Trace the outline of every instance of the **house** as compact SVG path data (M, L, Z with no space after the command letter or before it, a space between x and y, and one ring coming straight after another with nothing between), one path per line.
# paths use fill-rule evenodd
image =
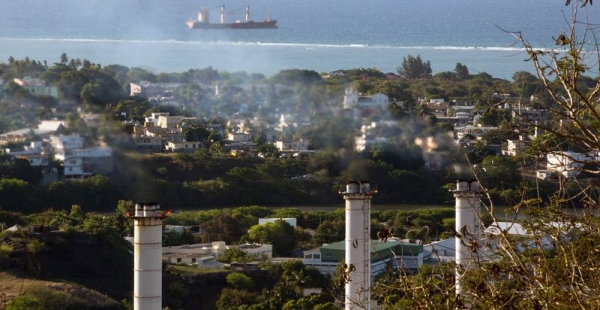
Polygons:
M193 141L183 141L179 142L171 141L166 141L165 148L165 150L173 152L182 152L189 153L193 152L202 147L202 143L201 142Z
M227 134L227 140L235 142L249 142L253 139L251 139L251 135L249 133L239 132L231 132Z
M426 102L420 103L424 105L429 114L433 115L437 117L444 117L448 116L449 104L444 101L444 99L432 99L428 102Z
M372 95L363 95L359 94L355 89L350 88L346 88L345 93L343 99L343 109L356 108L365 108L386 107L389 102L389 97L383 93L379 93Z
M372 239L370 248L371 266L371 273L372 277L384 272L389 267L394 269L399 268L409 271L416 271L423 263L424 256L423 245L416 242L411 243L409 240L403 240L396 238L390 238L385 242L381 242ZM304 251L303 264L314 267L322 273L332 275L341 261L345 259L345 240L330 244L325 244L321 248Z
M155 137L140 135L136 135L133 139L136 150L144 151L159 152L163 150L164 146L163 139L160 137Z
M149 98L163 96L174 90L182 84L176 83L154 83L147 81L141 81L137 83L130 83L130 96L141 96Z
M507 145L506 150L502 151L503 155L507 155L514 156L518 155L524 152L531 142L527 136L520 135L518 139L507 139Z
M534 109L527 107L523 108L519 107L517 108L512 108L511 115L514 120L522 124L536 124L534 123L542 124L548 122L548 111L544 109Z
M81 179L96 174L111 175L113 171L113 152L112 148L106 147L94 147L96 148L73 149L69 149L58 152L55 155L55 159L62 161L64 169L64 179Z
M100 147L84 148L83 138L77 134L72 135L50 136L50 142L54 151L54 159L62 162L64 169L64 179L81 179L96 174L111 175L113 170L113 150L109 147Z
M145 118L145 123L157 124L160 116L169 116L170 113L168 112L155 112L150 114L150 116ZM144 125L147 126L152 126L150 125Z
M469 123L470 119L470 117L468 113L464 112L458 112L460 113L455 113L455 116L442 116L438 114L435 115L437 120L442 123L447 123L451 124L455 126L465 125Z
M272 245L266 244L250 244L232 245L228 246L222 241L218 241L210 243L185 245L179 246L163 247L162 252L163 261L172 264L200 265L210 262L217 262L226 249L237 248L257 259L266 258L272 258Z
M468 125L464 126L458 126L453 129L456 133L458 138L461 139L465 138L468 135L474 136L474 137L478 138L489 131L498 130L498 127L490 126L477 126Z
M308 150L308 148L309 142L304 140L300 140L298 141L289 142L281 141L276 141L275 145L280 152L303 151Z
M36 129L34 129L34 133L39 136L43 136L51 134L59 134L64 131L67 126L66 122L62 120L41 120Z
M26 77L24 78L14 78L13 81L31 94L37 96L49 96L58 99L58 88L55 86L51 86L47 85L43 80L35 78Z
M88 113L80 112L79 115L80 117L89 128L97 128L100 126L101 122L101 115L97 113Z
M387 142L387 138L383 137L375 137L374 135L370 134L362 134L361 136L355 137L355 150L358 152L362 152L369 149L370 146L377 143L382 143Z
M212 260L217 261L224 252L229 247L224 244L226 243L221 241L219 242L214 242L210 243L163 247L162 250L162 259L168 263L177 265L181 264L188 265L193 265L198 263L198 261L207 262L207 258L212 258Z
M63 131L66 126L64 121L54 120L42 120L36 128L25 128L1 134L0 135L0 145L6 145L10 143L18 143L25 142L33 135L41 136L45 136L53 134L57 134Z
M3 151L8 154L15 156L24 155L39 155L43 153L44 151L43 145L42 141L32 141L34 142L30 142L30 145L26 145L19 149L11 148L7 148Z
M83 144L84 140L79 134L70 135L50 136L50 143L54 150L58 151L83 148Z
M184 118L183 116L177 116L159 115L158 117L158 121L155 123L158 127L166 129L173 129L178 128L180 123L181 123Z
M547 159L547 170L553 172L557 172L561 174L567 178L571 178L575 177L579 174L580 170L586 163L594 160L592 157L582 154L576 152L568 151L557 153L550 153L546 155Z

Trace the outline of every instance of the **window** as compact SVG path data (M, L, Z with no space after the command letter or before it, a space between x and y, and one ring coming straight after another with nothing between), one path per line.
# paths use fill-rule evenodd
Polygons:
M177 263L181 263L182 259L181 258L177 258Z
M314 254L313 257L315 259L321 259L321 255L319 254Z
M327 259L331 259L331 253L327 253L326 256Z
M194 263L196 262L196 258L192 258L191 262L192 260L192 263Z
M304 258L307 259L312 259L312 254L305 254Z

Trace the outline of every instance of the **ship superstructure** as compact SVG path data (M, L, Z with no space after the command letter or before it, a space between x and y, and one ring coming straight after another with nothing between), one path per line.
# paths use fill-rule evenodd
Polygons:
M199 12L197 20L188 20L186 23L190 29L273 29L277 28L277 20L272 20L269 16L263 21L254 21L250 19L250 13L249 6L246 6L245 13L245 20L237 20L232 23L225 23L225 6L221 6L220 15L220 23L210 23L210 14L209 9L203 6Z

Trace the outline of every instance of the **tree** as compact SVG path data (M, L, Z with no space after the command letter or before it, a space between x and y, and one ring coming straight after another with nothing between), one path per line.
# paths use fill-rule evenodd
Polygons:
M219 257L219 262L226 263L238 262L239 263L246 263L251 261L254 259L249 254L238 248L230 248L225 250L223 254Z
M216 305L218 310L239 309L243 306L247 306L257 304L257 299L259 296L255 293L250 292L246 290L242 290L226 288L222 290Z
M106 102L105 92L103 86L97 83L86 83L81 89L80 95L84 102L89 104L98 105Z
M536 76L528 72L524 71L520 71L513 74L513 91L519 96L526 98L530 97L530 96L539 94L543 89L542 85L539 80Z
M262 243L269 243L273 245L273 251L275 256L284 256L289 255L296 246L297 242L296 235L293 227L283 220L277 220L277 221L268 223L261 225L253 225L248 232L248 236L251 241Z
M246 231L239 221L234 218L231 215L221 214L216 216L211 220L200 225L202 230L202 238L203 242L224 241L228 244L232 243L236 243L240 240L241 236L245 234Z
M459 62L459 63L456 64L455 70L456 80L458 81L462 81L467 79L468 77L469 79L469 72L467 66Z
M62 64L66 64L69 60L66 53L62 53L60 57L60 63Z
M34 211L30 203L32 198L30 196L32 190L27 182L17 179L0 179L0 206L3 210L16 211L21 212L25 210L30 211Z
M226 278L228 284L237 289L251 289L254 285L254 283L252 279L246 275L238 272L233 272L229 274L228 274Z
M415 57L410 54L406 57L404 57L401 66L397 67L397 71L400 76L405 79L415 79L430 78L432 73L430 61L423 61L419 54Z

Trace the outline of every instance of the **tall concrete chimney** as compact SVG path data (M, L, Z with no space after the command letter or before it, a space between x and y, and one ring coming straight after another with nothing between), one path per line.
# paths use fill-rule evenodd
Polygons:
M346 274L345 295L345 309L370 309L371 277L370 248L371 250L370 223L370 204L372 195L377 192L372 190L369 182L365 181L359 182L351 181L347 183L345 191L340 191L345 201L345 219L346 223L345 252L345 270Z
M134 221L134 283L133 300L134 310L162 310L162 220L169 214L160 212L160 206L156 203L137 203L135 207L135 214L131 217Z
M455 229L458 234L455 243L456 252L455 256L457 268L456 271L456 293L461 294L460 282L465 270L471 268L475 263L474 259L478 251L481 234L480 207L481 188L478 180L458 180L454 192L454 197L456 198L455 223Z

